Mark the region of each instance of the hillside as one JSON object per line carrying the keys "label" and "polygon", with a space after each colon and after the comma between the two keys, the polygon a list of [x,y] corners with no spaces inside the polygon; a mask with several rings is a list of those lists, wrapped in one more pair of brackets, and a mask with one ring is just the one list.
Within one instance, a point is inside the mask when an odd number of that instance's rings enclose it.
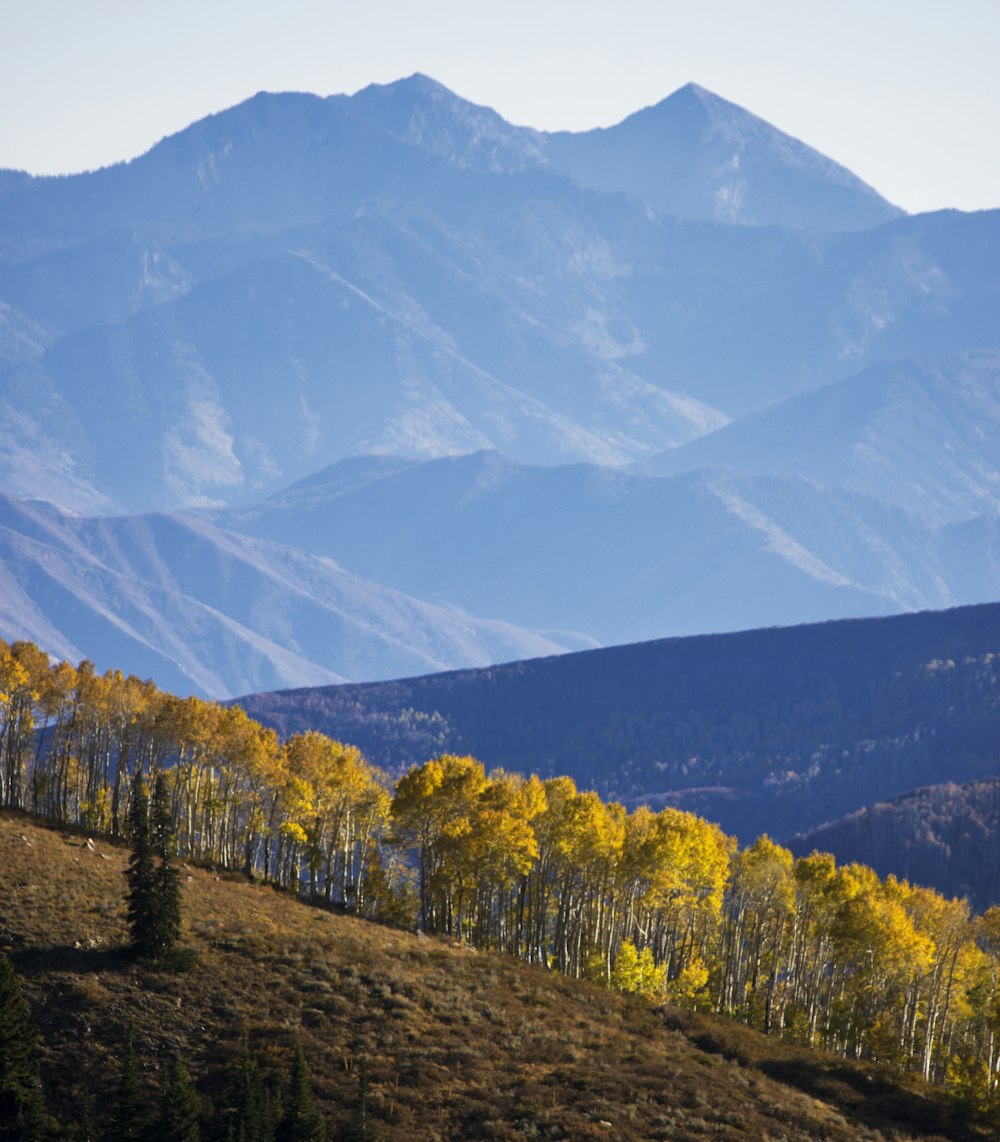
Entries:
{"label": "hillside", "polygon": [[357,1103],[360,1061],[367,1063],[372,1121],[377,1139],[598,1138],[686,1140],[705,1136],[840,1140],[974,1139],[988,1136],[960,1120],[952,1101],[870,1064],[863,1067],[782,1044],[729,1023],[676,1011],[655,1012],[625,997],[499,957],[314,909],[260,885],[191,868],[184,884],[185,937],[200,957],[194,971],[172,976],[122,957],[124,851],[84,836],[37,828],[24,817],[0,814],[0,948],[12,956],[40,1031],[42,1072],[53,1112],[68,1120],[79,1116],[84,1096],[100,1126],[113,1105],[122,1050],[131,1026],[145,1089],[158,1091],[168,1059],[180,1053],[196,1076],[202,1096],[220,1099],[244,1029],[268,1079],[285,1071],[294,1044],[305,1047],[316,1096],[331,1125],[344,1127]]}
{"label": "hillside", "polygon": [[942,780],[962,782],[997,774],[1000,758],[1000,603],[945,611],[659,641],[368,686],[320,688],[250,696],[239,700],[251,714],[285,733],[312,727],[358,744],[378,763],[399,767],[446,751],[474,754],[488,765],[545,775],[568,773],[580,784],[627,803],[675,804],[705,816],[747,841],[764,832],[781,838],[804,831],[875,801]]}

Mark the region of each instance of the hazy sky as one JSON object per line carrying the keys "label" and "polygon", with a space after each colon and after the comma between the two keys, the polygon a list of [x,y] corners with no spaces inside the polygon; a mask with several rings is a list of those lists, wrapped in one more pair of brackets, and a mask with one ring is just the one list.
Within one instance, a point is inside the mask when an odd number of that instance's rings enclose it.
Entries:
{"label": "hazy sky", "polygon": [[849,167],[891,200],[909,210],[1000,207],[1000,0],[576,0],[61,0],[0,0],[0,165],[42,173],[71,172],[130,158],[194,120],[266,89],[342,93],[422,71],[468,99],[493,107],[513,122],[549,129],[607,126],[692,80],[747,108]]}

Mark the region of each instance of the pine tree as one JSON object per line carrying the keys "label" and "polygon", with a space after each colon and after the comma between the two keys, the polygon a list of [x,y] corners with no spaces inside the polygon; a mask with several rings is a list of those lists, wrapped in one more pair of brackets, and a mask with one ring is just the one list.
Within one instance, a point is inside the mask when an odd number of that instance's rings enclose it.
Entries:
{"label": "pine tree", "polygon": [[186,1068],[180,1059],[174,1059],[168,1081],[163,1093],[156,1134],[157,1142],[200,1142],[199,1109],[198,1097]]}
{"label": "pine tree", "polygon": [[308,1072],[303,1051],[300,1045],[295,1056],[284,1112],[277,1130],[277,1142],[324,1142],[325,1132],[322,1120],[312,1101]]}
{"label": "pine tree", "polygon": [[162,773],[156,776],[151,804],[140,773],[136,773],[128,820],[132,851],[126,875],[129,885],[127,900],[132,950],[142,956],[164,956],[175,948],[179,940],[181,923],[179,871],[174,862],[175,840],[166,779]]}
{"label": "pine tree", "polygon": [[241,1054],[233,1074],[229,1090],[227,1118],[228,1122],[227,1137],[236,1142],[269,1142],[275,1137],[269,1102],[256,1061],[250,1050],[248,1039],[244,1036]]}
{"label": "pine tree", "polygon": [[132,1034],[130,1033],[121,1066],[118,1094],[108,1135],[109,1142],[139,1142],[146,1137],[145,1124],[146,1115],[142,1090],[139,1082],[138,1067]]}
{"label": "pine tree", "polygon": [[375,1136],[370,1117],[369,1102],[369,1091],[366,1059],[362,1057],[359,1067],[357,1097],[355,1111],[349,1124],[339,1136],[342,1142],[374,1142]]}
{"label": "pine tree", "polygon": [[152,849],[158,862],[155,876],[157,917],[157,936],[161,952],[169,951],[176,946],[181,937],[180,873],[175,863],[176,841],[165,773],[160,772],[156,777],[150,809]]}
{"label": "pine tree", "polygon": [[149,818],[149,805],[141,773],[136,773],[128,817],[128,827],[131,844],[131,855],[125,875],[129,885],[127,917],[131,932],[131,947],[138,955],[151,956],[156,954],[159,946],[158,934],[157,888]]}
{"label": "pine tree", "polygon": [[32,1142],[45,1136],[43,1098],[34,1055],[36,1035],[29,1011],[10,961],[6,956],[0,954],[0,1139],[21,1142]]}

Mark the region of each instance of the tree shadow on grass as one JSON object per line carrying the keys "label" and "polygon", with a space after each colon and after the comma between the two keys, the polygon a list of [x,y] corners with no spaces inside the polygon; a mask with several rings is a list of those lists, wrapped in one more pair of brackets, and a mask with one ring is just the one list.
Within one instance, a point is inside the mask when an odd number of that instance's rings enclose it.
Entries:
{"label": "tree shadow on grass", "polygon": [[91,948],[73,945],[59,945],[47,948],[30,948],[12,951],[9,956],[19,975],[29,979],[43,972],[51,972],[82,975],[122,971],[136,960],[125,947],[101,947]]}
{"label": "tree shadow on grass", "polygon": [[958,1110],[940,1099],[932,1099],[904,1087],[893,1080],[857,1067],[832,1065],[818,1058],[815,1062],[796,1059],[772,1059],[759,1061],[756,1068],[773,1080],[795,1088],[818,1100],[834,1103],[865,1127],[885,1132],[902,1131],[921,1137],[937,1137],[959,1142],[982,1142],[984,1135],[961,1116]]}
{"label": "tree shadow on grass", "polygon": [[949,1100],[941,1090],[928,1088],[926,1094],[907,1082],[906,1076],[876,1065],[853,1064],[818,1050],[797,1047],[753,1032],[742,1025],[715,1017],[704,1020],[672,1007],[661,1012],[665,1025],[682,1032],[693,1045],[704,1051],[730,1059],[775,1081],[834,1107],[865,1129],[877,1130],[889,1137],[901,1132],[915,1137],[962,1142],[983,1142],[989,1133],[972,1122],[961,1106]]}

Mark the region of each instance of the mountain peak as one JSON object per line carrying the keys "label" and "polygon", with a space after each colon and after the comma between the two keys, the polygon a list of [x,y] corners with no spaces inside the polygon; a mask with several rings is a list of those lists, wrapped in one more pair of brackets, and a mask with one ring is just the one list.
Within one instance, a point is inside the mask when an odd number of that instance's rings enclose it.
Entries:
{"label": "mountain peak", "polygon": [[758,225],[788,225],[809,229],[852,230],[868,228],[888,221],[902,213],[845,168],[740,106],[691,81],[656,104],[637,111],[613,127],[577,134],[563,133],[547,136],[546,153],[555,168],[598,190],[630,192],[665,213],[714,221]]}
{"label": "mountain peak", "polygon": [[428,153],[445,158],[457,166],[491,172],[522,170],[541,163],[537,132],[508,124],[494,109],[467,101],[427,75],[418,72],[389,84],[371,84],[350,97],[350,107],[365,119],[388,131],[403,142],[416,146]]}
{"label": "mountain peak", "polygon": [[383,97],[403,94],[418,98],[446,98],[457,101],[461,101],[459,97],[447,87],[424,73],[415,72],[410,75],[386,84],[372,83],[359,90],[353,98]]}
{"label": "mountain peak", "polygon": [[718,96],[708,89],[694,82],[688,82],[668,96],[661,103],[672,101],[690,100],[696,100],[706,103],[718,100]]}

